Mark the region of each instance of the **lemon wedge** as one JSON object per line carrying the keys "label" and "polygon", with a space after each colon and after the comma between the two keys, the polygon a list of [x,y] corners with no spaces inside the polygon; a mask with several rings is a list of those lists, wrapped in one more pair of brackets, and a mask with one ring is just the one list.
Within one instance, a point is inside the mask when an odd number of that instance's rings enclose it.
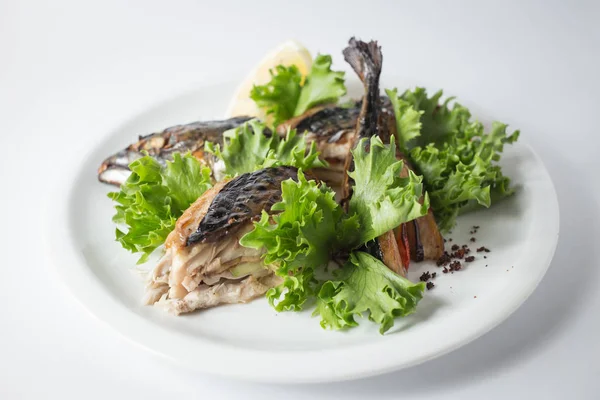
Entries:
{"label": "lemon wedge", "polygon": [[250,96],[253,85],[263,85],[269,82],[271,77],[269,71],[280,64],[286,66],[295,65],[299,70],[304,78],[309,73],[312,65],[312,58],[309,51],[301,44],[294,40],[290,40],[281,44],[275,49],[267,54],[253,71],[248,75],[237,89],[229,105],[226,115],[227,117],[244,116],[250,116],[264,119],[265,115],[263,111],[258,108]]}

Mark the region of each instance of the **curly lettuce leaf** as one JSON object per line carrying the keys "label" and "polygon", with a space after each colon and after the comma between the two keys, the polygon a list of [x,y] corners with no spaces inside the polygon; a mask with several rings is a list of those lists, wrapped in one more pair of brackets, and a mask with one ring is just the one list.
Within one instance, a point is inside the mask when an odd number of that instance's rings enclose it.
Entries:
{"label": "curly lettuce leaf", "polygon": [[369,139],[362,139],[353,151],[355,170],[348,175],[354,180],[353,193],[349,203],[350,214],[356,214],[360,221],[359,244],[365,243],[398,226],[403,223],[427,214],[429,206],[429,199],[426,193],[421,204],[420,200],[423,193],[422,177],[418,176],[413,171],[408,171],[408,178],[402,178],[400,173],[403,168],[403,162],[396,159],[396,149],[393,137],[390,145],[384,145],[377,135]]}
{"label": "curly lettuce leaf", "polygon": [[365,313],[371,321],[380,324],[380,334],[384,333],[393,327],[395,318],[406,316],[414,312],[418,303],[422,297],[425,287],[424,282],[414,283],[390,270],[381,261],[366,253],[357,251],[352,253],[349,260],[342,268],[337,279],[325,282],[320,288],[317,299],[317,306],[313,315],[321,315],[321,326],[326,329],[342,329],[357,326],[356,316],[362,317]]}
{"label": "curly lettuce leaf", "polygon": [[277,311],[300,310],[308,298],[314,294],[316,283],[314,276],[315,269],[327,266],[332,254],[340,245],[340,229],[358,229],[357,220],[345,218],[343,210],[335,200],[335,193],[329,188],[312,180],[307,180],[303,173],[299,170],[297,182],[291,179],[282,182],[282,200],[271,207],[273,212],[281,211],[273,216],[263,212],[260,222],[255,223],[254,229],[242,237],[240,242],[243,246],[258,249],[265,249],[264,263],[277,265],[276,274],[284,278],[283,284],[268,291],[266,296],[271,304]]}
{"label": "curly lettuce leaf", "polygon": [[307,150],[306,142],[302,136],[298,136],[295,130],[289,130],[284,138],[271,134],[265,124],[257,120],[251,120],[237,128],[224,132],[224,142],[222,150],[220,145],[206,142],[206,150],[224,162],[226,174],[232,176],[255,171],[264,168],[285,165],[293,166],[307,170],[312,168],[326,166],[326,163],[318,158],[318,152],[314,141]]}
{"label": "curly lettuce leaf", "polygon": [[473,208],[474,204],[488,208],[492,203],[492,199],[496,201],[513,193],[514,189],[510,187],[510,179],[503,175],[500,167],[494,164],[500,157],[504,144],[513,143],[518,139],[519,131],[507,136],[506,129],[507,125],[495,122],[489,133],[485,133],[482,125],[478,123],[473,123],[466,129],[462,131],[462,137],[455,137],[448,142],[436,147],[433,143],[424,147],[414,147],[410,153],[410,158],[423,175],[431,200],[431,205],[441,230],[448,231],[455,225],[456,217],[461,213],[463,208]]}
{"label": "curly lettuce leaf", "polygon": [[[514,143],[518,139],[519,130],[508,136],[505,125],[494,121],[491,131],[486,133],[482,124],[472,120],[470,111],[450,98],[440,105],[439,102],[443,91],[439,91],[429,98],[425,89],[417,88],[413,91],[406,91],[399,97],[396,90],[387,91],[394,107],[399,140],[399,149],[407,155],[412,163],[423,176],[425,187],[430,196],[432,208],[441,231],[447,231],[455,225],[456,217],[461,213],[479,206],[489,207],[492,202],[512,194],[515,190],[510,187],[510,179],[503,175],[500,167],[495,164],[500,158],[504,144]],[[421,129],[417,132],[414,121],[415,113],[420,113]],[[401,124],[406,121],[412,121],[410,134],[406,134],[407,128]]]}
{"label": "curly lettuce leaf", "polygon": [[299,115],[318,105],[337,102],[339,98],[346,94],[346,88],[344,84],[344,72],[331,70],[332,56],[318,54],[314,60],[311,70],[303,82],[302,75],[296,66],[287,66],[280,65],[270,71],[271,79],[266,85],[255,85],[251,91],[250,96],[261,109],[265,110],[267,115],[273,119],[273,125],[277,126],[282,122]]}
{"label": "curly lettuce leaf", "polygon": [[303,86],[293,115],[297,116],[318,105],[337,102],[339,98],[346,94],[346,88],[344,82],[344,71],[331,71],[332,58],[328,55],[317,55],[314,61],[310,72]]}
{"label": "curly lettuce leaf", "polygon": [[397,96],[397,89],[390,90],[386,88],[386,93],[390,99],[396,119],[396,130],[395,135],[399,148],[402,152],[406,152],[408,148],[408,143],[412,140],[419,136],[422,128],[421,117],[424,113],[424,110],[415,110],[411,103]]}
{"label": "curly lettuce leaf", "polygon": [[411,105],[413,110],[421,113],[421,127],[420,134],[406,147],[410,149],[414,146],[424,146],[431,143],[438,144],[446,142],[453,137],[461,132],[470,123],[471,115],[470,111],[465,107],[453,101],[455,97],[450,97],[441,104],[438,103],[443,94],[443,90],[437,91],[432,97],[427,97],[426,89],[417,86],[414,91],[406,90],[400,97],[402,101]]}
{"label": "curly lettuce leaf", "polygon": [[211,187],[210,169],[201,166],[197,159],[189,154],[182,156],[178,153],[174,153],[172,162],[167,161],[166,166],[161,166],[157,160],[149,156],[145,156],[131,163],[130,168],[132,173],[129,177],[121,186],[119,192],[110,192],[107,196],[119,204],[115,205],[116,211],[112,221],[128,226],[126,232],[116,228],[116,238],[126,250],[136,253],[142,253],[138,263],[143,263],[156,248],[163,244],[168,234],[174,229],[177,218],[198,198]]}
{"label": "curly lettuce leaf", "polygon": [[251,99],[254,100],[259,108],[266,110],[267,115],[272,117],[275,126],[284,121],[293,117],[299,100],[302,88],[301,85],[302,75],[297,67],[293,65],[288,67],[279,65],[270,71],[271,79],[267,84],[253,87],[250,94]]}

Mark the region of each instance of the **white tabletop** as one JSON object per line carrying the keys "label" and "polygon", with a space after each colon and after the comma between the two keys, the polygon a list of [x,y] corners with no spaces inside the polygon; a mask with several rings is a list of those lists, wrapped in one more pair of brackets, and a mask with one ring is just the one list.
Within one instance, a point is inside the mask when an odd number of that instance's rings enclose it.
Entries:
{"label": "white tabletop", "polygon": [[[225,399],[318,398],[507,399],[597,399],[600,395],[600,317],[599,267],[600,251],[598,117],[600,85],[600,6],[581,2],[497,2],[495,6],[478,1],[428,2],[340,2],[314,1],[292,2],[218,2],[112,1],[83,2],[79,1],[25,2],[15,0],[0,2],[0,123],[1,135],[0,176],[3,186],[0,198],[2,258],[0,280],[0,399],[47,399],[166,398],[170,395]],[[68,153],[85,151],[116,126],[157,101],[186,90],[191,85],[242,77],[270,48],[289,38],[297,38],[312,50],[332,53],[340,66],[340,51],[351,35],[379,40],[384,52],[384,73],[446,89],[477,110],[522,130],[522,137],[540,153],[555,182],[561,206],[561,236],[553,265],[535,293],[514,315],[487,335],[450,354],[411,369],[379,377],[346,383],[293,386],[252,384],[199,375],[133,345],[88,314],[59,282],[44,254],[44,217],[46,200]]]}

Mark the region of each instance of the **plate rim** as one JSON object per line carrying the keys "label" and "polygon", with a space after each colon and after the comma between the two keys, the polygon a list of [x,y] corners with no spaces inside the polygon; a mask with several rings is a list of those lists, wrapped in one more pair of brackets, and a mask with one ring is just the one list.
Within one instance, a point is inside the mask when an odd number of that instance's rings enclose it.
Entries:
{"label": "plate rim", "polygon": [[[137,346],[186,365],[201,372],[257,382],[300,383],[311,383],[341,381],[378,375],[410,367],[447,354],[484,335],[503,322],[519,308],[535,290],[549,269],[558,243],[560,226],[560,209],[555,186],[547,169],[540,157],[531,146],[521,139],[517,145],[525,148],[540,166],[547,185],[546,213],[552,217],[543,219],[545,236],[553,240],[546,248],[544,259],[537,261],[545,265],[518,298],[502,306],[490,323],[478,323],[479,327],[448,346],[429,347],[422,355],[403,362],[379,360],[376,366],[350,362],[386,343],[365,344],[358,349],[336,348],[327,351],[328,358],[344,361],[345,370],[315,365],[309,358],[315,356],[314,351],[293,352],[295,357],[308,360],[309,367],[301,360],[286,364],[286,368],[280,367],[292,353],[288,351],[267,352],[254,349],[240,349],[209,342],[194,342],[209,357],[214,353],[209,364],[194,362],[186,352],[185,346],[189,340],[185,335],[165,329],[154,324],[128,309],[111,296],[89,268],[81,268],[87,264],[74,246],[70,223],[69,206],[76,192],[76,183],[85,172],[82,167],[96,148],[111,140],[114,133],[151,109],[159,108],[179,98],[209,87],[236,87],[232,82],[220,82],[207,85],[197,85],[188,90],[178,92],[152,103],[144,110],[136,112],[108,133],[92,140],[90,149],[73,163],[62,164],[78,166],[57,176],[65,176],[56,187],[46,205],[44,244],[54,271],[65,288],[90,314]],[[182,340],[173,347],[174,338]],[[261,357],[260,368],[256,360]],[[147,334],[149,327],[154,333]],[[347,353],[355,353],[351,357]],[[227,362],[233,359],[237,362]]]}

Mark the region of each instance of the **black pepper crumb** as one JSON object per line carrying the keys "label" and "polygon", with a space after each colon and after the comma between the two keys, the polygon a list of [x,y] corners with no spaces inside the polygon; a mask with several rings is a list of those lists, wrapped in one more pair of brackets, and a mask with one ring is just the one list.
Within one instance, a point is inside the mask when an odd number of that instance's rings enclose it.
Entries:
{"label": "black pepper crumb", "polygon": [[448,273],[449,270],[445,267],[443,269],[443,273]]}
{"label": "black pepper crumb", "polygon": [[465,245],[462,245],[463,250],[464,249],[468,248],[468,245],[464,244]]}
{"label": "black pepper crumb", "polygon": [[489,252],[491,251],[484,246],[481,247],[477,248],[477,252]]}
{"label": "black pepper crumb", "polygon": [[419,279],[421,280],[419,281],[427,282],[431,277],[431,273],[430,275],[429,271],[427,271],[423,273]]}
{"label": "black pepper crumb", "polygon": [[484,255],[483,258],[486,259],[487,259],[487,256]]}
{"label": "black pepper crumb", "polygon": [[431,277],[432,279],[436,277],[437,273],[438,272],[433,272],[431,275]]}
{"label": "black pepper crumb", "polygon": [[478,229],[481,227],[479,226],[473,226],[473,229]]}
{"label": "black pepper crumb", "polygon": [[451,242],[454,240],[451,238],[449,238],[448,241]]}
{"label": "black pepper crumb", "polygon": [[430,290],[436,285],[432,282],[427,282],[426,286],[428,290]]}
{"label": "black pepper crumb", "polygon": [[444,243],[446,243],[448,241],[445,239],[443,239]]}
{"label": "black pepper crumb", "polygon": [[474,298],[477,298],[477,296],[474,296]]}
{"label": "black pepper crumb", "polygon": [[460,248],[459,245],[455,244],[453,246],[452,244],[451,250],[454,251],[458,250]]}
{"label": "black pepper crumb", "polygon": [[476,242],[476,238],[475,237],[471,237],[470,240],[472,242]]}
{"label": "black pepper crumb", "polygon": [[475,258],[474,256],[470,256],[465,258],[465,262],[472,262],[476,259]]}
{"label": "black pepper crumb", "polygon": [[488,267],[488,265],[485,265],[485,267]]}
{"label": "black pepper crumb", "polygon": [[464,251],[465,249],[465,254],[469,254],[471,252],[470,248],[465,248]]}

